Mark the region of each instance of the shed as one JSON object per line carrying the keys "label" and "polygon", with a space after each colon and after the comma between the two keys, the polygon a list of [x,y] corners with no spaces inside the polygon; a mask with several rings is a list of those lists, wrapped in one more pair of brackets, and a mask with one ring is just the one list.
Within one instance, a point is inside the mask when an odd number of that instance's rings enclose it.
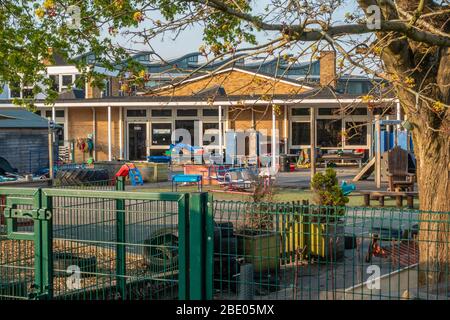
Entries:
{"label": "shed", "polygon": [[[40,168],[48,168],[49,164],[48,149],[48,120],[23,108],[15,108],[7,107],[5,108],[0,108],[0,156],[6,159],[13,167],[17,169],[19,174],[35,173]],[[53,159],[57,159],[57,140],[54,144],[55,155]]]}

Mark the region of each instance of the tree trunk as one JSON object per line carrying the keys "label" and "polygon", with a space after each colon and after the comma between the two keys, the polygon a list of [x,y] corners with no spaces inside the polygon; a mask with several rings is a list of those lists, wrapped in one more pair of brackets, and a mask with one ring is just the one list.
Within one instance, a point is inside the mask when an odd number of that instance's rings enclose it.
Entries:
{"label": "tree trunk", "polygon": [[425,286],[438,294],[448,293],[450,280],[450,160],[450,141],[448,133],[433,130],[423,127],[413,129],[414,150],[417,161],[417,179],[419,191],[420,210],[425,211],[420,215],[419,244],[419,281],[421,285]]}

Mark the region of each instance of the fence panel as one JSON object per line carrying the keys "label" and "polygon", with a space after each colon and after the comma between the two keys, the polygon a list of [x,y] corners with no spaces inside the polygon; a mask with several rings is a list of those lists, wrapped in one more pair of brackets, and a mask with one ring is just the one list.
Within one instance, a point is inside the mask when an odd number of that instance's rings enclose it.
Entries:
{"label": "fence panel", "polygon": [[180,272],[182,282],[185,277],[184,265],[180,266],[178,262],[180,258],[180,238],[185,238],[184,221],[180,224],[180,219],[185,219],[185,202],[188,196],[183,194],[151,194],[145,193],[44,189],[43,193],[52,199],[53,213],[53,221],[54,297],[58,299],[170,299],[177,298],[180,294]]}
{"label": "fence panel", "polygon": [[41,271],[39,261],[35,255],[35,249],[40,247],[40,243],[35,241],[35,233],[39,233],[39,222],[35,222],[31,217],[19,217],[21,212],[31,214],[32,210],[39,205],[38,189],[30,189],[0,188],[0,300],[11,299],[26,299],[37,296],[39,288],[37,286],[41,280],[39,272]]}
{"label": "fence panel", "polygon": [[[449,261],[450,237],[450,213],[428,213],[418,211],[381,208],[352,208],[320,207],[307,205],[221,201],[214,201],[214,269],[213,282],[215,299],[373,299],[398,299],[407,298],[430,299],[450,299],[449,278],[450,273],[448,263],[432,263],[438,260]],[[428,262],[421,265],[420,270],[435,278],[440,277],[438,283],[419,284],[419,252],[425,248]],[[438,225],[431,223],[437,216],[444,221]]]}

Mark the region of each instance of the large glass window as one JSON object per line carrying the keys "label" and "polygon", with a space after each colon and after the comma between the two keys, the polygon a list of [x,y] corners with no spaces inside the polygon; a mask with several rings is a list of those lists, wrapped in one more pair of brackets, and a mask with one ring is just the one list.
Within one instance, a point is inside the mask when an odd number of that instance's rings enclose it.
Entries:
{"label": "large glass window", "polygon": [[[203,116],[208,117],[218,117],[219,113],[218,112],[218,108],[216,109],[203,109]],[[224,116],[224,109],[222,109],[222,116]]]}
{"label": "large glass window", "polygon": [[72,75],[62,75],[62,87],[67,87],[71,85],[72,85],[73,80]]}
{"label": "large glass window", "polygon": [[365,122],[346,122],[346,145],[366,145],[367,143],[367,123]]}
{"label": "large glass window", "polygon": [[319,108],[318,115],[332,115],[339,116],[340,114],[340,108]]}
{"label": "large glass window", "polygon": [[172,127],[171,123],[152,123],[152,145],[170,145],[171,143],[171,139]]}
{"label": "large glass window", "polygon": [[52,84],[51,85],[52,89],[57,92],[59,92],[59,79],[58,75],[50,75],[49,78],[50,79]]}
{"label": "large glass window", "polygon": [[310,123],[308,122],[292,122],[292,145],[310,145]]}
{"label": "large glass window", "polygon": [[170,109],[163,109],[159,110],[152,110],[151,113],[152,117],[171,117],[172,115],[172,110]]}
{"label": "large glass window", "polygon": [[310,114],[310,109],[308,108],[293,108],[292,111],[292,116],[309,116]]}
{"label": "large glass window", "polygon": [[321,147],[340,147],[342,143],[341,144],[342,121],[341,119],[317,119],[317,145]]}
{"label": "large glass window", "polygon": [[130,109],[132,110],[127,110],[127,117],[146,117],[146,109]]}
{"label": "large glass window", "polygon": [[[64,118],[64,110],[55,110],[55,117],[58,118]],[[51,119],[52,117],[52,112],[51,110],[47,110],[46,112],[45,110],[45,117]]]}
{"label": "large glass window", "polygon": [[197,116],[197,109],[178,109],[177,112],[177,116],[181,117],[196,116]]}
{"label": "large glass window", "polygon": [[218,144],[218,141],[215,140],[218,139],[219,131],[219,124],[217,123],[203,123],[203,145]]}

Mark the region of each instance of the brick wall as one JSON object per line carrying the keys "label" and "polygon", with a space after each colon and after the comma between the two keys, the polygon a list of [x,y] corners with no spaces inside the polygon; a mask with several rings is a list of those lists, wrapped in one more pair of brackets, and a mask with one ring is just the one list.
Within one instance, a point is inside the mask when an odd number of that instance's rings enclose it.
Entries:
{"label": "brick wall", "polygon": [[[20,174],[33,173],[40,168],[48,167],[48,133],[47,129],[0,129],[0,156],[8,160],[12,167],[17,168]],[[55,156],[56,161],[57,148],[54,146]]]}

